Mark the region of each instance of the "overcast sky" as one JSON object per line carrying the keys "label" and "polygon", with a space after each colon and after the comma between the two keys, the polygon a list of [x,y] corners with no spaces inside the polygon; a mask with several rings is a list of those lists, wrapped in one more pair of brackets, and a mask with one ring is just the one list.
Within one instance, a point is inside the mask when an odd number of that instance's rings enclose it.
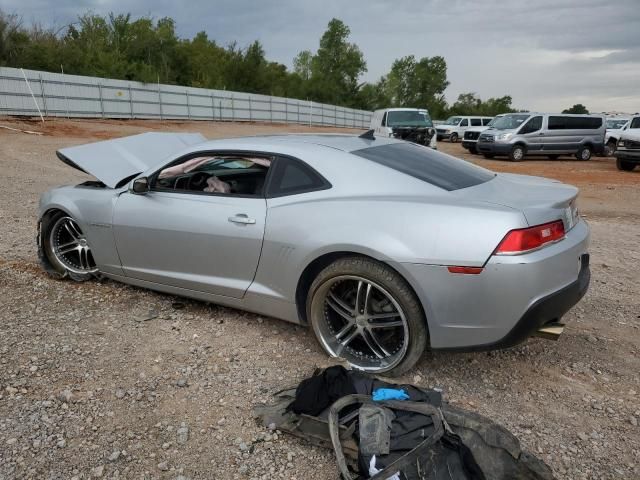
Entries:
{"label": "overcast sky", "polygon": [[417,57],[441,55],[446,59],[450,84],[446,92],[447,101],[453,102],[461,92],[475,92],[482,98],[511,94],[515,107],[541,111],[557,111],[582,102],[593,112],[609,111],[640,112],[640,0],[395,0],[314,0],[242,0],[224,1],[190,0],[13,0],[2,0],[0,7],[7,12],[20,14],[26,23],[37,21],[46,26],[60,27],[74,20],[79,14],[89,11],[102,14],[131,12],[134,16],[149,15],[155,18],[170,16],[176,20],[179,36],[190,37],[202,29],[222,46],[236,40],[242,47],[257,39],[264,45],[268,58],[291,66],[293,57],[301,50],[317,48],[319,39],[332,16],[341,19],[351,28],[351,38],[363,51],[368,67],[364,80],[373,81],[387,73],[394,59],[411,54]]}

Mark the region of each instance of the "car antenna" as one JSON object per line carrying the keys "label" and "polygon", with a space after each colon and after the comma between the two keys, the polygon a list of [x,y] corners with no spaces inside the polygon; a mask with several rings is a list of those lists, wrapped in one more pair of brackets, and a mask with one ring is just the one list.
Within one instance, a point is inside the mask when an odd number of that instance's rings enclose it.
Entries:
{"label": "car antenna", "polygon": [[375,130],[371,129],[360,135],[359,134],[359,138],[361,138],[371,140],[375,140],[374,131]]}

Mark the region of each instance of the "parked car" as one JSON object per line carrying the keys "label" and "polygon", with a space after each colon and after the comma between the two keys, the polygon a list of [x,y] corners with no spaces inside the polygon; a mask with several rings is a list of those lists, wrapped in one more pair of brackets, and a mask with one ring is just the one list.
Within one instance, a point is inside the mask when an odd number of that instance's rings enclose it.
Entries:
{"label": "parked car", "polygon": [[634,116],[629,122],[628,126],[620,135],[614,155],[615,155],[617,168],[624,171],[630,171],[634,170],[636,166],[640,165],[640,116]]}
{"label": "parked car", "polygon": [[605,156],[612,156],[616,149],[617,143],[620,138],[620,134],[627,128],[631,118],[625,117],[613,117],[606,119],[605,147],[604,152]]}
{"label": "parked car", "polygon": [[479,350],[509,347],[534,334],[558,336],[563,329],[559,319],[585,294],[589,281],[589,227],[576,213],[577,188],[553,180],[491,171],[420,145],[387,137],[336,135],[300,135],[253,137],[208,141],[198,134],[150,133],[61,149],[57,156],[68,165],[92,174],[98,180],[51,189],[40,198],[38,230],[39,255],[44,269],[55,277],[83,281],[99,276],[146,288],[246,310],[309,326],[328,355],[341,357],[359,370],[399,374],[412,367],[426,349]]}
{"label": "parked car", "polygon": [[436,127],[438,140],[447,139],[452,143],[456,143],[459,139],[463,137],[465,131],[471,127],[484,126],[489,124],[493,117],[469,116],[452,116],[443,124]]}
{"label": "parked car", "polygon": [[436,137],[436,132],[431,119],[429,113],[426,109],[404,108],[389,108],[374,111],[370,124],[370,128],[376,136],[389,137],[397,138],[428,146],[435,149],[437,148]]}
{"label": "parked car", "polygon": [[467,149],[470,153],[475,154],[477,153],[476,146],[479,135],[484,131],[490,128],[497,119],[505,115],[506,114],[500,114],[493,118],[490,122],[483,126],[477,126],[468,128],[465,132],[463,136],[462,145],[463,148]]}
{"label": "parked car", "polygon": [[603,115],[580,115],[537,113],[515,113],[506,115],[495,122],[490,129],[480,134],[476,148],[481,153],[487,158],[493,158],[497,155],[507,155],[511,161],[521,161],[528,155],[544,155],[551,159],[555,159],[564,154],[574,154],[577,159],[586,161],[590,159],[593,153],[600,154],[604,151],[605,121]]}

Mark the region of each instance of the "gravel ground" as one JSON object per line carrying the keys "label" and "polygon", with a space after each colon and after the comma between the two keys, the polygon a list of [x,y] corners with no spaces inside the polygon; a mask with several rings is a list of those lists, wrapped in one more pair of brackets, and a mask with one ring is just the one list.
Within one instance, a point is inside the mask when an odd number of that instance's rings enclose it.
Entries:
{"label": "gravel ground", "polygon": [[[0,218],[4,226],[0,231],[0,479],[26,478],[41,479],[184,479],[236,478],[337,479],[332,453],[258,426],[251,416],[252,406],[269,400],[271,393],[297,382],[328,361],[310,332],[301,327],[240,311],[172,297],[111,282],[77,283],[51,280],[38,268],[34,238],[38,195],[56,184],[80,182],[86,177],[56,160],[53,151],[63,146],[151,130],[199,131],[208,137],[289,131],[311,131],[305,127],[243,124],[82,121],[57,120],[44,125],[5,119],[0,124],[43,132],[38,136],[0,129]],[[640,304],[638,295],[640,255],[640,172],[618,173],[610,159],[596,159],[586,163],[569,160],[521,162],[487,161],[466,155],[459,145],[442,144],[440,149],[495,169],[556,177],[581,187],[580,208],[592,225],[592,282],[590,292],[566,317],[568,327],[558,343],[535,339],[508,351],[470,354],[428,353],[411,372],[398,380],[442,388],[449,402],[484,413],[513,431],[525,446],[545,460],[560,479],[640,479]]]}

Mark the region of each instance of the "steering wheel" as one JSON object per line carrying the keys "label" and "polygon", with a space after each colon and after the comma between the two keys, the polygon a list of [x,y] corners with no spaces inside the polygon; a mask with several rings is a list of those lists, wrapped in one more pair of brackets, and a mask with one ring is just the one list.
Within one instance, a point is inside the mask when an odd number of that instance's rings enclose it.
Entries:
{"label": "steering wheel", "polygon": [[210,176],[207,172],[197,172],[190,176],[188,186],[188,190],[193,190],[202,191],[207,185],[207,181]]}

